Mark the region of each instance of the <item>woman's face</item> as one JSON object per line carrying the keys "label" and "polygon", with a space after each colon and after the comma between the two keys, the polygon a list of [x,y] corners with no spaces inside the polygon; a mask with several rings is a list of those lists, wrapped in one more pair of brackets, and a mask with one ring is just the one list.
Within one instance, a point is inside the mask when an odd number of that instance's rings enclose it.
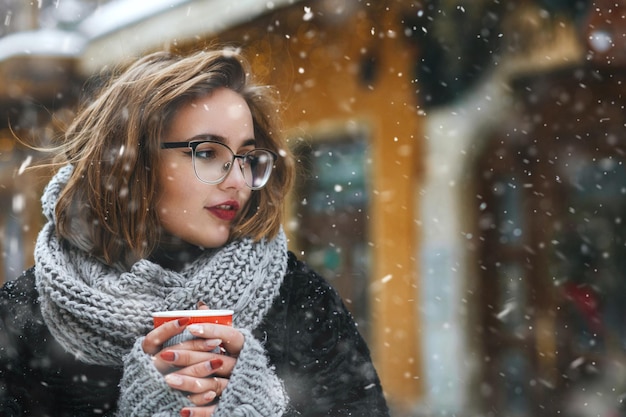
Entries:
{"label": "woman's face", "polygon": [[[159,179],[160,193],[156,208],[162,226],[166,232],[190,244],[206,248],[215,248],[224,245],[228,240],[231,230],[231,223],[239,212],[243,209],[253,192],[246,185],[237,160],[223,182],[213,185],[201,182],[195,175],[190,148],[162,149],[161,162],[159,166]],[[242,154],[255,148],[253,123],[251,113],[244,99],[231,89],[221,88],[209,95],[186,104],[178,110],[164,138],[164,142],[185,142],[210,136],[224,143],[236,154]]]}

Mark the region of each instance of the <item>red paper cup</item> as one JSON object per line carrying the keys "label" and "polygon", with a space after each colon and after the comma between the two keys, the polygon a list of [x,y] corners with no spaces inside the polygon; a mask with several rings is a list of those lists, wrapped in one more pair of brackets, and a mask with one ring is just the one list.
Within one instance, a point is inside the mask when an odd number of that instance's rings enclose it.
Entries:
{"label": "red paper cup", "polygon": [[200,323],[209,323],[227,325],[232,325],[233,310],[221,310],[201,309],[199,310],[180,310],[156,312],[152,313],[153,320],[155,329],[156,328],[169,321],[176,320],[180,318],[189,317],[190,321],[189,324]]}

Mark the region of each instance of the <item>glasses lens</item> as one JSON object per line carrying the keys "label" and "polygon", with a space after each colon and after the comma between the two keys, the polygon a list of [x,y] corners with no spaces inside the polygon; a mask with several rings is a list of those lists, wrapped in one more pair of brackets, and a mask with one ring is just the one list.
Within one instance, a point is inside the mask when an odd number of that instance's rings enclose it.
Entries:
{"label": "glasses lens", "polygon": [[[216,184],[224,180],[230,171],[235,158],[231,150],[226,145],[215,142],[202,142],[196,146],[193,159],[194,169],[198,178],[202,181],[207,183]],[[274,162],[274,156],[271,152],[261,149],[256,149],[236,158],[241,159],[241,168],[246,184],[253,189],[260,189],[266,184],[270,176]]]}
{"label": "glasses lens", "polygon": [[260,150],[253,150],[245,154],[243,162],[243,169],[245,180],[248,186],[253,189],[258,189],[263,187],[267,182],[270,176],[273,167],[274,159],[273,155],[267,151],[258,149]]}
{"label": "glasses lens", "polygon": [[203,142],[196,146],[193,161],[196,174],[200,180],[210,183],[217,183],[224,179],[230,170],[233,160],[233,155],[229,148],[223,144],[212,142]]}

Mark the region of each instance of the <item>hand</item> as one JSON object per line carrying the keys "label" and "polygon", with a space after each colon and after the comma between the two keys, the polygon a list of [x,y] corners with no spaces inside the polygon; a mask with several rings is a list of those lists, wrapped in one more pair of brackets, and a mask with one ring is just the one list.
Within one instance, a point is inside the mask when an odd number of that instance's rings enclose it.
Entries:
{"label": "hand", "polygon": [[[197,405],[207,404],[220,395],[226,387],[229,378],[236,363],[236,358],[243,347],[244,337],[239,331],[229,326],[213,324],[194,324],[186,328],[196,339],[184,342],[163,350],[157,356],[155,362],[164,364],[177,369],[166,376],[167,383],[174,388],[189,393],[188,398]],[[216,347],[223,350],[219,353],[214,352]]]}
{"label": "hand", "polygon": [[[193,416],[211,416],[215,410],[216,405],[205,406],[221,395],[226,386],[244,342],[244,336],[233,327],[213,324],[195,324],[187,326],[189,319],[184,318],[176,321],[169,322],[151,331],[144,340],[142,347],[145,352],[154,356],[156,368],[166,376],[166,382],[173,388],[187,393],[190,400],[195,404],[202,407],[186,408],[181,411],[181,415],[192,415],[186,413],[193,411]],[[197,338],[168,348],[160,350],[163,342],[182,332],[185,328]],[[222,350],[221,354],[213,352],[218,345]]]}

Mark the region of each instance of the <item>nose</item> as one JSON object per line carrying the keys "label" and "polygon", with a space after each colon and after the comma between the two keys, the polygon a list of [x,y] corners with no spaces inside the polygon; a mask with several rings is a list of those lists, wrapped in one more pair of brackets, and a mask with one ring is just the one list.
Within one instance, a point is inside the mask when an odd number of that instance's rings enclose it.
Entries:
{"label": "nose", "polygon": [[226,188],[235,188],[239,189],[247,186],[246,185],[243,170],[243,162],[235,158],[231,167],[231,168],[226,177],[220,184],[222,186]]}

